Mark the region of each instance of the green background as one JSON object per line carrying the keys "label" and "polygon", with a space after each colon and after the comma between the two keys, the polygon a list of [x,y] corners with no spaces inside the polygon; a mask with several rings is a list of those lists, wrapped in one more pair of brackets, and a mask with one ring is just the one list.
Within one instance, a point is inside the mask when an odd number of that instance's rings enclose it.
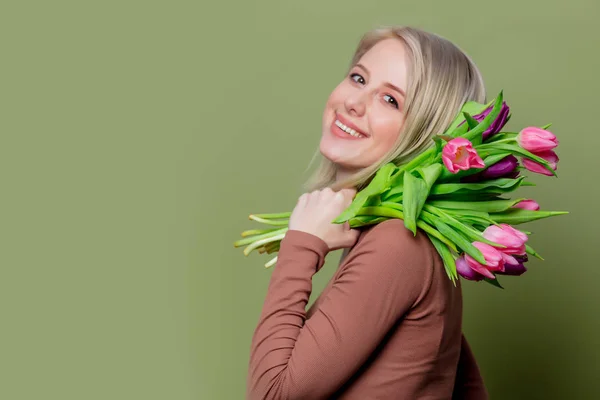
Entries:
{"label": "green background", "polygon": [[[320,135],[321,113],[327,97],[340,80],[362,33],[381,24],[415,25],[451,39],[473,57],[483,73],[491,97],[502,89],[513,112],[510,128],[549,123],[560,140],[558,178],[531,176],[538,186],[519,190],[549,210],[569,210],[570,214],[528,224],[522,228],[534,231],[529,243],[547,260],[529,262],[529,271],[520,278],[504,278],[505,290],[466,281],[464,326],[493,399],[599,399],[600,320],[599,303],[597,177],[600,136],[597,128],[600,58],[597,0],[545,1],[283,1],[254,2],[132,1],[12,1],[0,5],[0,171],[1,177],[0,254],[0,399],[243,399],[250,341],[271,273],[261,267],[269,258],[254,253],[247,258],[231,245],[241,231],[257,225],[247,220],[247,214],[292,210]],[[340,253],[333,253],[314,283],[316,295],[334,271]]]}

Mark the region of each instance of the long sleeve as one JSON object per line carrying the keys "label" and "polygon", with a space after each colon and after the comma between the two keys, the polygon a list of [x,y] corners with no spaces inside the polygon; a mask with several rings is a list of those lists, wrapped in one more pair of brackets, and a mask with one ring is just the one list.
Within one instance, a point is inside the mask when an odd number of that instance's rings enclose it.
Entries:
{"label": "long sleeve", "polygon": [[455,400],[487,400],[489,396],[486,389],[473,353],[463,333],[461,344],[461,351],[457,371],[454,390],[452,398]]}
{"label": "long sleeve", "polygon": [[402,220],[389,220],[374,227],[362,236],[347,257],[342,270],[325,297],[320,302],[319,310],[307,320],[305,308],[312,289],[312,276],[322,267],[328,246],[318,237],[299,231],[288,231],[281,244],[278,261],[272,274],[262,312],[252,340],[247,389],[248,399],[308,399],[315,400],[327,398],[345,383],[367,359],[391,328],[411,307],[429,284],[431,273],[426,266],[431,264],[426,251],[421,244],[403,225]]}

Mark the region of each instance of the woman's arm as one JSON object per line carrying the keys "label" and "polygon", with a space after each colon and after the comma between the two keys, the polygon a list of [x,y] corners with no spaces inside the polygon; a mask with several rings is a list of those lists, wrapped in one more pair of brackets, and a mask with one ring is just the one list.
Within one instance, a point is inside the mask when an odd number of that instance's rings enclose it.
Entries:
{"label": "woman's arm", "polygon": [[328,246],[322,239],[305,232],[289,230],[282,242],[278,260],[272,275],[262,313],[252,341],[247,391],[248,399],[323,399],[331,395],[349,379],[366,360],[396,321],[412,306],[424,287],[428,287],[428,258],[421,234],[415,237],[404,226],[402,220],[391,220],[379,224],[364,234],[353,249],[334,283],[320,303],[319,309],[307,321],[305,309],[312,289],[311,277],[322,267]]}
{"label": "woman's arm", "polygon": [[486,389],[474,356],[463,333],[461,343],[461,351],[458,366],[453,395],[453,400],[487,400],[489,396]]}

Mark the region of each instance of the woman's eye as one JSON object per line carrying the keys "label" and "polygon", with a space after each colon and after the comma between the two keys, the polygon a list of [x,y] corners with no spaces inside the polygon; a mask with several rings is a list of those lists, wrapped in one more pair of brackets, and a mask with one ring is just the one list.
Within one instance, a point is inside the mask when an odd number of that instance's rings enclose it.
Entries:
{"label": "woman's eye", "polygon": [[398,108],[398,104],[397,102],[392,96],[388,95],[384,95],[384,98],[389,98],[390,100],[388,101],[387,99],[386,102],[389,102],[387,103],[391,104],[396,108]]}
{"label": "woman's eye", "polygon": [[361,84],[365,84],[365,80],[364,79],[361,75],[357,73],[354,73],[350,75],[350,78],[354,81]]}

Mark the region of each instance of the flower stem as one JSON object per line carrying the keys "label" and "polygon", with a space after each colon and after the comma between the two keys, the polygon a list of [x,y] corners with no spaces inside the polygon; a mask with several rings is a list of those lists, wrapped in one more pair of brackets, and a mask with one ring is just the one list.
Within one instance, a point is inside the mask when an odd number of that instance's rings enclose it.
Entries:
{"label": "flower stem", "polygon": [[[403,212],[399,210],[386,207],[363,207],[358,211],[357,215],[371,215],[395,218],[404,220]],[[450,241],[444,236],[442,235],[434,228],[421,219],[417,219],[417,227],[430,234],[447,245],[455,251],[457,251],[455,244]]]}
{"label": "flower stem", "polygon": [[[254,250],[259,247],[268,243],[276,241],[281,240],[285,237],[285,232],[275,236],[256,241],[251,244],[244,249],[243,253],[247,256]],[[287,228],[284,229],[287,231]]]}
{"label": "flower stem", "polygon": [[286,232],[288,229],[287,227],[279,229],[273,230],[269,232],[239,240],[234,243],[234,247],[239,247],[265,239],[267,239],[281,234]]}
{"label": "flower stem", "polygon": [[275,257],[265,264],[265,268],[269,268],[274,265],[277,261],[278,257],[276,255]]}
{"label": "flower stem", "polygon": [[260,214],[252,214],[255,216],[259,218],[266,219],[287,219],[291,216],[291,212],[282,212],[284,213],[280,213]]}
{"label": "flower stem", "polygon": [[281,220],[277,220],[265,219],[256,215],[251,215],[250,214],[249,219],[262,223],[270,225],[279,226],[288,225],[289,221],[289,220],[285,219]]}

